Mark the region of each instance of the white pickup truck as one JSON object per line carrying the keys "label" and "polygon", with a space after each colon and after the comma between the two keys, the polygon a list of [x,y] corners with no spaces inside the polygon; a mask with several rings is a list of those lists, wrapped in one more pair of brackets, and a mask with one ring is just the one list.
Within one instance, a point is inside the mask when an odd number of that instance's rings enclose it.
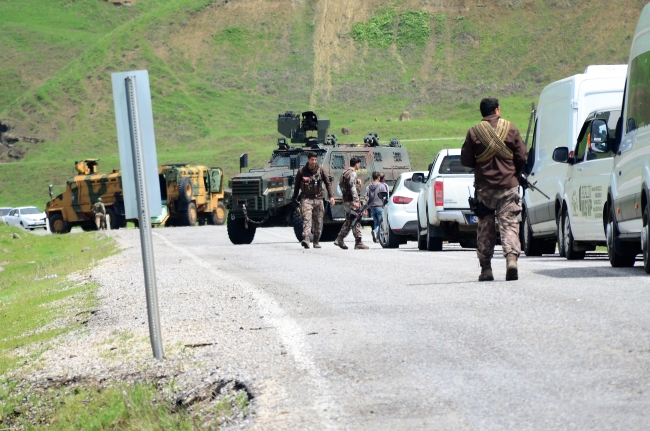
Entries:
{"label": "white pickup truck", "polygon": [[475,248],[477,243],[477,236],[478,220],[469,207],[468,198],[474,195],[474,175],[472,169],[462,166],[460,159],[461,149],[446,149],[439,152],[430,167],[428,175],[417,173],[413,175],[412,181],[425,183],[424,188],[419,192],[417,205],[418,231],[418,246],[419,250],[441,251],[443,242],[459,243],[464,248]]}

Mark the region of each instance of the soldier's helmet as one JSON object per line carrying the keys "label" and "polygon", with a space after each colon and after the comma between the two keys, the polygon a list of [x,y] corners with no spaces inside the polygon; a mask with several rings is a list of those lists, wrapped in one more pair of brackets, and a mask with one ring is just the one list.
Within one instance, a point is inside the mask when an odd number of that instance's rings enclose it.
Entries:
{"label": "soldier's helmet", "polygon": [[97,202],[102,202],[102,198],[100,196],[97,200]]}

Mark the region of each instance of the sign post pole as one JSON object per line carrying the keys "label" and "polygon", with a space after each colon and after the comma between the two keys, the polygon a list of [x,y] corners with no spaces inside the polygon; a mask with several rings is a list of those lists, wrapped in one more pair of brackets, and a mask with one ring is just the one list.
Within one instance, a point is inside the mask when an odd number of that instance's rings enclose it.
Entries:
{"label": "sign post pole", "polygon": [[136,76],[127,76],[125,80],[127,104],[134,172],[136,197],[138,205],[138,216],[145,284],[148,319],[150,338],[153,354],[156,359],[163,359],[164,355],[158,304],[156,277],[151,230],[151,215],[149,207],[143,148],[137,99],[136,82]]}

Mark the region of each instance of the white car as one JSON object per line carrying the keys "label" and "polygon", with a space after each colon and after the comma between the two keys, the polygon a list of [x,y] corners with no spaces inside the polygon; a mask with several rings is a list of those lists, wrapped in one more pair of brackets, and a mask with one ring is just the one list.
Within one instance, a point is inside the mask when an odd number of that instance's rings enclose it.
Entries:
{"label": "white car", "polygon": [[384,248],[398,248],[400,244],[404,244],[408,239],[417,240],[417,198],[420,190],[424,189],[424,183],[413,182],[412,179],[413,174],[427,175],[426,171],[402,173],[397,179],[390,194],[388,203],[384,208],[382,219],[379,229],[379,243]]}
{"label": "white car", "polygon": [[0,207],[0,222],[4,222],[5,220],[5,216],[9,214],[9,212],[14,208],[12,207]]}
{"label": "white car", "polygon": [[42,211],[35,207],[31,206],[29,207],[20,207],[12,209],[6,217],[5,215],[5,221],[8,225],[33,230],[36,228],[40,228],[47,229],[46,220],[46,214]]}

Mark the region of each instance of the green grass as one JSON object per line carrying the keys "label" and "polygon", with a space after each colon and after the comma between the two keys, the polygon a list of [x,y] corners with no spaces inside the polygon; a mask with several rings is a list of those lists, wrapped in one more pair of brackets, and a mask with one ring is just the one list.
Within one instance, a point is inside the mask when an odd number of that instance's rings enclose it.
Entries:
{"label": "green grass", "polygon": [[[94,292],[97,286],[92,283],[76,287],[70,282],[66,281],[66,276],[73,272],[87,268],[115,251],[114,243],[111,239],[99,237],[91,233],[37,236],[15,228],[0,224],[0,265],[5,269],[0,274],[0,376],[20,362],[30,364],[38,354],[25,358],[16,357],[16,349],[38,342],[46,341],[72,328],[68,326],[56,326],[49,329],[41,329],[58,318],[70,318],[70,305],[58,305],[74,297],[75,309],[92,307],[95,303]],[[20,239],[11,238],[13,233],[20,235]],[[56,278],[40,279],[56,274]],[[85,247],[89,247],[86,252],[80,251]]]}

